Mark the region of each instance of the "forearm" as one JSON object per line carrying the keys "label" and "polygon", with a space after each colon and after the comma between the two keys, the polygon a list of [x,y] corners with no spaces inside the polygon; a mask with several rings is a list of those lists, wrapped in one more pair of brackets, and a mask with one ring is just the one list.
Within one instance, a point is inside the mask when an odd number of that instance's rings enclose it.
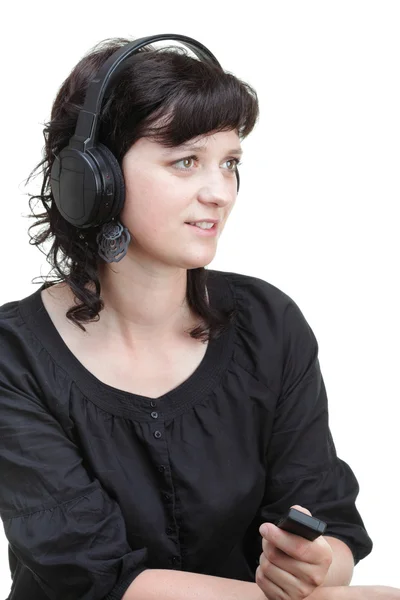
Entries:
{"label": "forearm", "polygon": [[[149,570],[143,572],[136,578],[123,596],[122,600],[181,600],[269,600],[255,583],[254,583],[173,570]],[[306,600],[400,600],[400,589],[383,586],[320,586]]]}
{"label": "forearm", "polygon": [[354,565],[354,560],[353,555],[349,547],[345,543],[338,539],[330,536],[325,536],[325,539],[331,547],[333,552],[333,559],[323,584],[324,587],[339,586],[346,586],[350,584],[353,575]]}
{"label": "forearm", "polygon": [[122,600],[168,600],[268,600],[256,583],[211,576],[189,572],[171,570],[147,569],[137,576],[123,596]]}
{"label": "forearm", "polygon": [[308,596],[306,600],[367,600],[362,593],[363,588],[350,586],[331,586],[333,587],[326,586],[322,587],[322,586],[315,589],[313,593]]}
{"label": "forearm", "polygon": [[307,600],[400,600],[400,589],[386,586],[344,586],[322,587],[317,588],[312,594],[307,597]]}

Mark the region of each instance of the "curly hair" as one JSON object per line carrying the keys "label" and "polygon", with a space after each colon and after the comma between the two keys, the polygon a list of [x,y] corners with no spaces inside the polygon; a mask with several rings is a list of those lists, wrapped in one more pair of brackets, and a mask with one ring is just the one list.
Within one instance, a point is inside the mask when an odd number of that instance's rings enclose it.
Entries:
{"label": "curly hair", "polygon": [[[242,140],[252,131],[258,119],[259,109],[257,94],[253,88],[219,67],[191,57],[184,48],[173,46],[158,48],[149,45],[142,48],[127,60],[125,66],[112,83],[103,104],[100,120],[98,141],[108,147],[120,165],[125,154],[136,141],[145,136],[168,147],[174,147],[203,134],[235,130]],[[52,268],[45,281],[44,287],[62,282],[67,283],[76,300],[66,313],[67,318],[85,331],[82,323],[98,320],[100,311],[104,308],[98,272],[102,259],[98,256],[96,237],[100,226],[85,228],[83,237],[82,230],[67,222],[58,211],[51,193],[50,175],[55,156],[67,145],[75,130],[78,114],[83,105],[87,87],[105,61],[119,48],[133,40],[125,38],[109,38],[95,45],[77,64],[62,84],[52,106],[50,121],[44,124],[44,139],[43,158],[27,178],[28,183],[34,174],[43,176],[39,195],[29,194],[30,217],[36,220],[29,228],[30,244],[40,247],[49,240],[52,244],[45,257]],[[205,294],[208,273],[205,267],[188,269],[186,298],[189,306],[203,322],[189,332],[192,337],[205,341],[218,336],[234,317],[234,311],[224,312],[208,304]],[[42,212],[34,212],[38,203]],[[32,229],[37,227],[41,229],[32,235]]]}

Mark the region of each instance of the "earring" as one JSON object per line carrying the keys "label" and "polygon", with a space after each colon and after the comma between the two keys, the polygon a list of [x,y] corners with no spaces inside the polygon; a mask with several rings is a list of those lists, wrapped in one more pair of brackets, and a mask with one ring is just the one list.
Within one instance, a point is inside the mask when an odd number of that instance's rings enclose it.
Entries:
{"label": "earring", "polygon": [[130,234],[127,228],[120,223],[113,220],[104,224],[96,237],[96,240],[98,244],[98,253],[103,260],[108,263],[114,262],[118,262],[126,255],[131,238]]}

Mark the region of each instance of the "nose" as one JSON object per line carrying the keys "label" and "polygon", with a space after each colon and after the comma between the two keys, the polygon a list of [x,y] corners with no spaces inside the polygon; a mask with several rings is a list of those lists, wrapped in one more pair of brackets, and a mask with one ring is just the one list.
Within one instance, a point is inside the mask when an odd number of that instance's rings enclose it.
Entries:
{"label": "nose", "polygon": [[226,176],[222,174],[218,174],[212,178],[208,177],[206,182],[201,186],[198,192],[198,201],[205,203],[212,203],[222,207],[226,206],[235,201],[237,193],[237,178],[232,176],[228,180]]}

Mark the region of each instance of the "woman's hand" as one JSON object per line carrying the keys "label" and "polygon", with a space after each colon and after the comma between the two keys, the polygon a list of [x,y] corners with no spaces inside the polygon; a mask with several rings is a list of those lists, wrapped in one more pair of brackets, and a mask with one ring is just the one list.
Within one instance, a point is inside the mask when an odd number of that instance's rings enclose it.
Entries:
{"label": "woman's hand", "polygon": [[[263,537],[262,543],[263,551],[260,557],[260,564],[256,571],[256,583],[269,600],[302,600],[308,597],[317,587],[321,586],[325,579],[333,558],[333,552],[327,541],[321,536],[313,541],[308,540],[294,534],[285,531],[268,522],[268,533],[264,535],[264,528],[266,524],[261,525],[260,532]],[[291,507],[311,516],[309,510],[297,505]]]}

